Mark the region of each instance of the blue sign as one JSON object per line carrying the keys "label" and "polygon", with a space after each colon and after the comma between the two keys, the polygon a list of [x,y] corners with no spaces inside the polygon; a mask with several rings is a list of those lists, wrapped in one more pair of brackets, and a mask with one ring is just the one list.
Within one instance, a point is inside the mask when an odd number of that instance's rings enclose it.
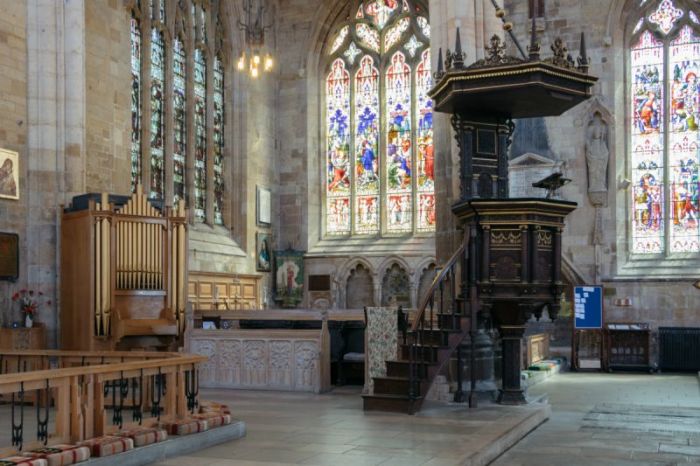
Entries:
{"label": "blue sign", "polygon": [[574,308],[575,316],[574,327],[577,329],[598,329],[602,328],[603,299],[603,291],[602,286],[578,286],[574,288]]}

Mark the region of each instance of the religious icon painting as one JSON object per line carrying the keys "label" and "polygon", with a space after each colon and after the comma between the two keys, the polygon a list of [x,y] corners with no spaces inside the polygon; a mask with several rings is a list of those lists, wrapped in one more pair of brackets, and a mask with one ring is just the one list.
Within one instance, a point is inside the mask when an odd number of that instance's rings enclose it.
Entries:
{"label": "religious icon painting", "polygon": [[304,261],[303,263],[304,252],[290,249],[285,250],[275,251],[275,301],[279,302],[282,307],[289,308],[294,308],[303,300],[304,278]]}
{"label": "religious icon painting", "polygon": [[268,233],[258,232],[256,236],[256,271],[269,272],[272,270],[271,263],[272,258],[271,249],[271,235]]}
{"label": "religious icon painting", "polygon": [[0,149],[0,198],[19,200],[20,187],[19,182],[19,168],[18,153],[16,152],[3,149]]}

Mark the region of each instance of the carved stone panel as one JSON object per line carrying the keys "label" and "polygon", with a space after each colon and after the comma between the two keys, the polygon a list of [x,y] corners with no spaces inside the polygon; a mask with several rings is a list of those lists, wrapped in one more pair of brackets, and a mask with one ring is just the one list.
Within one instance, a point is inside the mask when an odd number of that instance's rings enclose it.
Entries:
{"label": "carved stone panel", "polygon": [[315,376],[319,368],[319,345],[315,342],[304,341],[306,342],[296,342],[295,346],[294,357],[295,366],[294,369],[294,383],[297,390],[302,390],[307,391],[317,390],[316,384],[318,379]]}
{"label": "carved stone panel", "polygon": [[248,335],[246,331],[226,331],[216,332],[195,330],[190,340],[190,352],[209,357],[207,361],[200,366],[200,385],[204,388],[225,388],[278,390],[289,391],[310,391],[318,393],[321,389],[321,331],[315,336],[310,336],[308,332],[298,338],[294,338],[297,331],[288,331],[289,337],[285,334],[272,335],[268,337],[257,335]]}
{"label": "carved stone panel", "polygon": [[289,341],[271,341],[269,344],[269,382],[271,386],[289,389],[292,385],[291,361],[292,355],[292,343]]}
{"label": "carved stone panel", "polygon": [[220,358],[220,363],[217,367],[217,374],[216,381],[222,385],[237,385],[241,384],[241,342],[236,340],[220,340],[217,347]]}
{"label": "carved stone panel", "polygon": [[243,371],[242,384],[248,386],[265,386],[267,383],[267,359],[268,355],[266,349],[265,341],[253,340],[243,342]]}

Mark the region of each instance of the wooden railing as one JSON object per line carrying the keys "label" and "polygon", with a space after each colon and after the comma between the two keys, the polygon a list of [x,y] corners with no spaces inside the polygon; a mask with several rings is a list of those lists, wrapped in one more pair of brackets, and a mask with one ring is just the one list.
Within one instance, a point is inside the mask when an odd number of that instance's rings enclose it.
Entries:
{"label": "wooden railing", "polygon": [[[19,451],[49,444],[72,443],[137,426],[153,426],[159,423],[183,418],[189,413],[193,413],[198,404],[198,365],[208,358],[202,356],[174,353],[125,352],[15,351],[0,351],[3,372],[0,378],[0,398],[4,415],[0,419],[7,426],[0,426],[0,432],[10,433],[10,445],[0,444],[0,457],[14,454]],[[36,428],[35,440],[28,430],[30,425]],[[49,432],[50,424],[55,428]]]}
{"label": "wooden railing", "polygon": [[[461,294],[463,274],[467,273],[469,257],[466,252],[469,242],[465,240],[435,277],[425,296],[421,300],[409,332],[404,333],[404,344],[408,346],[409,372],[409,398],[414,399],[427,392],[432,380],[440,371],[460,340],[451,339],[447,342],[448,352],[441,351],[437,348],[445,345],[435,339],[443,338],[441,332],[445,330],[461,331],[463,336],[471,329],[461,329],[462,318],[465,317],[464,294]],[[460,390],[461,392],[461,380],[459,380]]]}

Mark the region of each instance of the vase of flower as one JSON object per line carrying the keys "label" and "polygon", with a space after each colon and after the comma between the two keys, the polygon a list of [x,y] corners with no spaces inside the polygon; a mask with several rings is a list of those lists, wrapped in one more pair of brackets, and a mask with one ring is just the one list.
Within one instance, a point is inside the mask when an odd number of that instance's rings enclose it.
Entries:
{"label": "vase of flower", "polygon": [[12,299],[13,301],[18,303],[24,319],[24,324],[27,329],[32,327],[37,313],[41,306],[46,305],[50,305],[52,301],[46,301],[44,294],[41,292],[36,292],[33,290],[23,289],[13,294]]}

